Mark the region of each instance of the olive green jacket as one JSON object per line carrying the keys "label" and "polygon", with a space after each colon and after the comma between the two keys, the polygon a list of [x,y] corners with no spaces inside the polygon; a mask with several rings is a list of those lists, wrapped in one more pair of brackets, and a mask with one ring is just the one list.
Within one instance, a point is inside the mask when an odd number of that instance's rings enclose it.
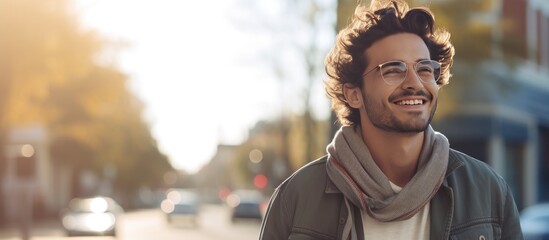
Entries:
{"label": "olive green jacket", "polygon": [[[445,181],[430,203],[430,239],[489,239],[519,240],[523,238],[520,225],[518,212],[511,192],[507,184],[494,170],[484,163],[460,152],[450,149],[448,166]],[[293,240],[308,239],[326,240],[331,239],[343,240],[343,228],[348,214],[354,215],[354,234],[347,239],[364,239],[362,223],[359,209],[354,205],[350,213],[346,208],[343,195],[328,178],[326,171],[326,165],[327,157],[325,156],[304,166],[287,179],[276,189],[271,198],[267,212],[262,224],[260,236],[260,240],[278,240],[289,239]]]}

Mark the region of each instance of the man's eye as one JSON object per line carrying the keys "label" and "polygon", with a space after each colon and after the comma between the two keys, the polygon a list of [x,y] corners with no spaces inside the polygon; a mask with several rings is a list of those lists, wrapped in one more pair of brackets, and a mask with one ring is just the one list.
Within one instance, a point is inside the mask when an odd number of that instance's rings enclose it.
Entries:
{"label": "man's eye", "polygon": [[404,73],[405,71],[404,69],[400,68],[392,67],[394,68],[388,68],[384,69],[383,74],[397,74]]}
{"label": "man's eye", "polygon": [[430,67],[424,66],[426,67],[421,67],[417,70],[418,72],[429,73],[433,73],[434,71],[434,69]]}

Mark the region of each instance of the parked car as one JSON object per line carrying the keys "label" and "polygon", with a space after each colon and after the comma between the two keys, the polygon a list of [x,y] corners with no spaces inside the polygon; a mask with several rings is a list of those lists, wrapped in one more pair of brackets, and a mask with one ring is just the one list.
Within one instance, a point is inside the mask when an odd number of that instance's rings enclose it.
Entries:
{"label": "parked car", "polygon": [[166,215],[168,222],[172,222],[177,219],[190,220],[191,223],[196,224],[198,223],[198,219],[200,208],[200,201],[199,194],[193,189],[185,189],[178,188],[174,189],[169,189],[166,193],[166,197],[161,203],[161,209]]}
{"label": "parked car", "polygon": [[99,196],[98,197],[86,198],[74,198],[69,202],[69,206],[61,211],[61,215],[62,225],[68,236],[90,236],[101,235],[116,236],[116,226],[120,216],[124,211],[122,207],[112,198]]}
{"label": "parked car", "polygon": [[521,211],[520,216],[521,225],[525,240],[549,240],[549,203],[541,203],[526,208]]}
{"label": "parked car", "polygon": [[265,198],[261,192],[254,190],[236,190],[231,193],[226,199],[227,203],[231,209],[231,221],[234,222],[240,219],[252,219],[261,220],[263,217],[263,209],[265,202]]}

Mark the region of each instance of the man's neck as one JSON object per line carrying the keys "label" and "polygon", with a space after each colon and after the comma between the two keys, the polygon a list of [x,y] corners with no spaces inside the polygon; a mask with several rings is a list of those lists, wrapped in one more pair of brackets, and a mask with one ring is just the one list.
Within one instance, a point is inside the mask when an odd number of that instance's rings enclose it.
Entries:
{"label": "man's neck", "polygon": [[371,126],[363,126],[362,131],[362,138],[370,151],[373,159],[381,170],[389,179],[393,183],[401,187],[405,186],[415,174],[417,170],[417,166],[423,143],[424,137],[424,132],[416,133],[405,133],[391,132]]}

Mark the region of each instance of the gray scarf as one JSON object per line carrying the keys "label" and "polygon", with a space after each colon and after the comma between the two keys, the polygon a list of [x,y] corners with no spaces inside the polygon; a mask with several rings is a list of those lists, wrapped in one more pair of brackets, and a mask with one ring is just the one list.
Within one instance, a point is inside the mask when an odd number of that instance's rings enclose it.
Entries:
{"label": "gray scarf", "polygon": [[[419,160],[416,174],[397,195],[391,188],[389,180],[374,161],[360,134],[361,130],[357,126],[357,131],[351,126],[343,126],[336,134],[333,140],[327,147],[328,154],[327,171],[329,178],[344,195],[346,199],[366,212],[372,217],[383,222],[409,219],[428,203],[438,190],[443,181],[448,163],[449,143],[445,136],[435,131],[429,126],[425,132],[424,141]],[[346,229],[350,226],[352,219],[347,220]]]}

